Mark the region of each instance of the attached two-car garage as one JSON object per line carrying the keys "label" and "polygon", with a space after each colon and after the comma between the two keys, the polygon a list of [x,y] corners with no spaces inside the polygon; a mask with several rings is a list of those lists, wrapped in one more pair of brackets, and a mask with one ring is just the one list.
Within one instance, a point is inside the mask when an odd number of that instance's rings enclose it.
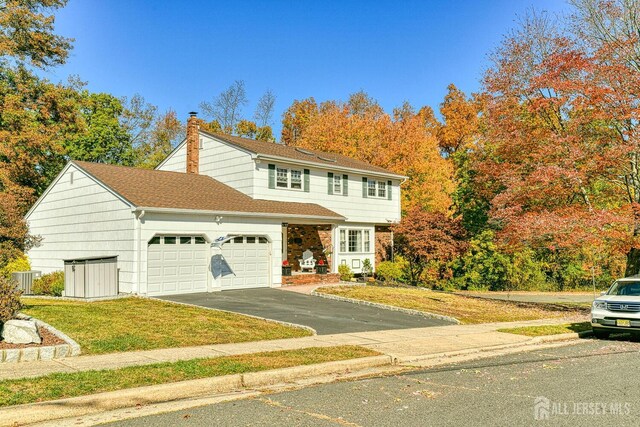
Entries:
{"label": "attached two-car garage", "polygon": [[148,242],[147,261],[147,294],[153,296],[205,292],[215,287],[223,289],[236,289],[266,287],[270,286],[270,266],[271,262],[269,241],[264,236],[236,236],[222,246],[222,255],[234,274],[229,274],[221,278],[217,286],[210,270],[211,246],[204,236],[164,235],[154,237]]}

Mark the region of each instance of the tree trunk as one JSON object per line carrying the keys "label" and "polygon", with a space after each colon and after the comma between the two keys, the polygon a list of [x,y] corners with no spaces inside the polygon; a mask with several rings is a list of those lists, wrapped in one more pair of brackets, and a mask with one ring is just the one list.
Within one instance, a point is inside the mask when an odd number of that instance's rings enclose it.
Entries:
{"label": "tree trunk", "polygon": [[638,274],[640,273],[640,248],[631,248],[627,253],[627,259],[625,275],[627,277]]}

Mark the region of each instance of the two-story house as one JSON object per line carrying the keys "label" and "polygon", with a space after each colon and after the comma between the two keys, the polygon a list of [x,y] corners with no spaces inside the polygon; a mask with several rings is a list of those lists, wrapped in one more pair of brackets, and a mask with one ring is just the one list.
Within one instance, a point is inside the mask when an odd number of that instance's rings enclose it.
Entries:
{"label": "two-story house", "polygon": [[28,252],[33,268],[45,273],[63,269],[63,260],[96,257],[117,257],[120,292],[147,295],[162,295],[258,287],[276,287],[282,284],[282,263],[286,259],[296,272],[304,251],[310,250],[318,261],[322,259],[334,274],[343,263],[359,274],[367,258],[375,269],[376,262],[385,257],[390,240],[389,225],[400,220],[400,185],[406,177],[349,157],[220,134],[210,134],[199,129],[197,119],[193,113],[188,122],[186,139],[154,170],[72,161],[67,165],[26,215],[31,233],[42,237],[41,245]]}

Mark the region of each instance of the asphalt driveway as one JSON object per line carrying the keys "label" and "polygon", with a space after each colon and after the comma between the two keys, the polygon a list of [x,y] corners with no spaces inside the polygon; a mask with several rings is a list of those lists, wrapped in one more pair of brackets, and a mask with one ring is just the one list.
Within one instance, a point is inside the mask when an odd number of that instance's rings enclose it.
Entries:
{"label": "asphalt driveway", "polygon": [[308,326],[316,330],[319,335],[354,332],[413,328],[448,325],[452,323],[438,319],[434,319],[366,306],[274,289],[263,288],[263,289],[235,290],[212,293],[198,293],[158,297],[161,299],[197,305],[205,307],[230,311]]}

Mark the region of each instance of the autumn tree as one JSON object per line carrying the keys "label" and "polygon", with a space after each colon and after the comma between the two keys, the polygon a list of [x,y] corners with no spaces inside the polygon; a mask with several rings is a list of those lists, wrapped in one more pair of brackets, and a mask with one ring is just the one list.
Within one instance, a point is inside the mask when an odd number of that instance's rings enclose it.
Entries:
{"label": "autumn tree", "polygon": [[139,140],[135,147],[136,166],[150,169],[154,168],[164,160],[169,155],[186,132],[185,126],[178,118],[174,110],[169,110],[163,114],[157,115],[156,114],[149,126],[149,130],[146,132],[147,136],[144,140]]}
{"label": "autumn tree", "polygon": [[410,285],[418,285],[425,280],[424,274],[429,267],[435,271],[434,277],[438,279],[449,279],[451,275],[447,264],[464,253],[466,246],[464,230],[459,221],[439,212],[428,212],[418,207],[412,207],[403,217],[400,223],[392,227],[396,235],[396,249],[408,262],[408,273]]}
{"label": "autumn tree", "polygon": [[36,0],[28,2],[18,1],[4,1],[0,6],[0,268],[38,240],[29,234],[23,215],[38,195],[58,172],[64,161],[63,141],[66,135],[76,132],[79,126],[75,110],[78,99],[74,85],[56,85],[40,78],[32,71],[31,67],[42,69],[64,63],[71,48],[71,40],[54,34],[54,16],[47,13],[67,4],[62,0]]}
{"label": "autumn tree", "polygon": [[409,176],[409,180],[403,186],[403,209],[418,205],[432,211],[447,212],[451,204],[450,193],[452,189],[450,164],[440,156],[437,139],[433,131],[427,124],[434,122],[433,113],[428,107],[417,111],[407,104],[395,110],[393,115],[387,114],[376,102],[362,91],[351,96],[347,102],[329,101],[318,104],[311,98],[301,101],[295,101],[283,115],[283,142],[289,145],[342,154]]}
{"label": "autumn tree", "polygon": [[21,65],[28,65],[43,69],[48,67],[65,63],[72,46],[73,40],[53,33],[55,19],[51,12],[66,5],[67,0],[31,0],[27,1],[15,0],[5,0],[0,5],[0,56],[4,61],[8,61]]}
{"label": "autumn tree", "polygon": [[[499,237],[510,244],[580,251],[587,247],[592,252],[607,251],[625,253],[627,257],[627,274],[637,274],[640,260],[639,242],[640,228],[640,178],[638,166],[638,99],[636,91],[640,84],[640,74],[630,59],[638,47],[638,38],[621,35],[618,42],[594,38],[584,40],[544,15],[534,14],[527,18],[517,30],[507,37],[494,56],[495,65],[487,74],[485,83],[490,96],[487,106],[487,134],[482,146],[481,174],[499,190],[492,200],[491,216],[500,227]],[[623,10],[626,2],[600,2],[600,6],[608,11],[608,19],[616,21],[630,14]],[[574,19],[585,20],[585,15],[579,15]]]}

